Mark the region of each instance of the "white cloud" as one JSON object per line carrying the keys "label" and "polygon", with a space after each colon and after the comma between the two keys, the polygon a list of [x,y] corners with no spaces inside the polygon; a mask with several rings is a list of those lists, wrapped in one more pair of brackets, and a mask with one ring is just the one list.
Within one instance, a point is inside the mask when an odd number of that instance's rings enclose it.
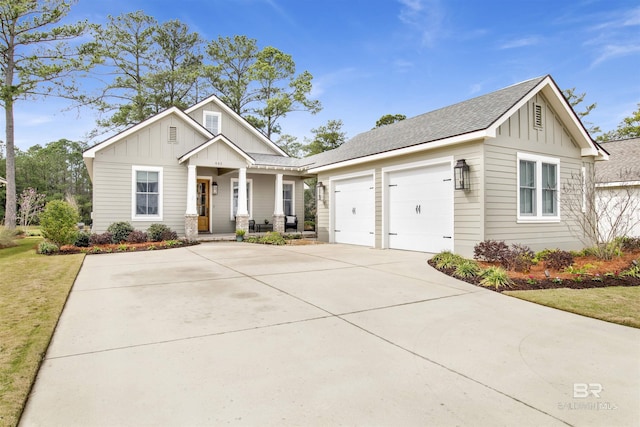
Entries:
{"label": "white cloud", "polygon": [[399,16],[399,19],[414,30],[419,32],[422,44],[430,47],[434,45],[436,40],[443,35],[444,12],[439,0],[398,0],[402,5]]}
{"label": "white cloud", "polygon": [[540,42],[540,38],[536,36],[527,37],[511,40],[504,43],[500,46],[500,49],[507,49],[518,48],[536,45]]}
{"label": "white cloud", "polygon": [[415,64],[413,62],[402,59],[398,59],[393,62],[393,66],[395,70],[401,73],[409,72],[412,68],[413,69]]}
{"label": "white cloud", "polygon": [[594,67],[599,64],[608,60],[616,58],[635,54],[636,53],[640,53],[640,45],[632,44],[634,45],[615,45],[612,44],[601,47],[599,56],[592,62],[591,67]]}
{"label": "white cloud", "polygon": [[322,75],[318,77],[314,77],[312,90],[310,94],[311,98],[318,98],[329,88],[348,80],[352,80],[356,75],[356,68],[352,67],[346,67],[327,74]]}

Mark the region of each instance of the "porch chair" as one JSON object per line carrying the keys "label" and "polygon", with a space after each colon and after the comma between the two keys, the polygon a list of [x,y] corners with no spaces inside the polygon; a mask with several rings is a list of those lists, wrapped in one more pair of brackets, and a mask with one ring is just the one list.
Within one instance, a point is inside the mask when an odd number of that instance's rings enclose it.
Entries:
{"label": "porch chair", "polygon": [[298,220],[296,215],[291,216],[289,216],[291,215],[285,216],[285,231],[286,233],[287,229],[292,228],[296,231],[297,231],[298,224]]}
{"label": "porch chair", "polygon": [[249,232],[255,232],[255,220],[249,220],[248,224]]}

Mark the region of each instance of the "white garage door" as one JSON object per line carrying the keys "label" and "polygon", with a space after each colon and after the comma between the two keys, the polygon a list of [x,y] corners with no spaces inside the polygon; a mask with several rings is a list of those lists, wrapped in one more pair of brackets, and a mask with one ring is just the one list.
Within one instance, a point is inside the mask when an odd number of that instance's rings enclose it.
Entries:
{"label": "white garage door", "polygon": [[343,243],[370,246],[374,246],[374,188],[372,176],[359,177],[336,181],[334,185],[334,242]]}
{"label": "white garage door", "polygon": [[389,248],[431,252],[435,253],[445,250],[453,250],[453,194],[452,169],[450,163],[392,172],[388,173],[387,209],[388,227],[388,242]]}

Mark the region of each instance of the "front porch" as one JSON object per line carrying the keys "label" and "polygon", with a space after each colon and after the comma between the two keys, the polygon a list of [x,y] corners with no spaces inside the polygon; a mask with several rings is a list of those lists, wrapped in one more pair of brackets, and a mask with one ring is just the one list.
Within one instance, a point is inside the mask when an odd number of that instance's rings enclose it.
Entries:
{"label": "front porch", "polygon": [[[235,241],[236,237],[235,233],[199,233],[195,240],[199,242],[207,242],[230,241]],[[297,232],[285,233],[288,235],[300,235],[302,240],[307,240],[316,241],[317,237],[317,233],[314,231],[303,231],[301,232]],[[244,235],[249,236],[261,237],[267,234],[267,232],[250,232]]]}

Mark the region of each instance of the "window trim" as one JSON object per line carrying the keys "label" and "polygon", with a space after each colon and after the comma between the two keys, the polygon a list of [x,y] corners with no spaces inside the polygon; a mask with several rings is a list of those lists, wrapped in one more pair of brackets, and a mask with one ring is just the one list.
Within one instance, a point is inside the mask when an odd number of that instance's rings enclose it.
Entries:
{"label": "window trim", "polygon": [[212,132],[207,129],[206,125],[206,121],[208,116],[216,116],[218,121],[218,134],[213,134],[216,135],[222,134],[222,114],[219,112],[212,111],[208,110],[203,110],[203,127],[212,133]]}
{"label": "window trim", "polygon": [[[518,152],[516,163],[516,201],[517,223],[556,223],[561,221],[561,209],[560,172],[560,159],[532,154]],[[521,214],[520,207],[520,164],[521,160],[535,162],[535,215],[527,215]],[[556,215],[547,215],[543,214],[542,195],[542,163],[548,164],[552,164],[556,166],[556,180],[557,210]]]}
{"label": "window trim", "polygon": [[285,204],[284,191],[284,185],[288,184],[292,186],[291,203],[292,211],[291,216],[296,215],[295,196],[296,190],[295,185],[295,181],[291,181],[283,180],[283,196],[282,194],[283,200],[282,198],[283,206],[283,211],[285,216],[287,215],[285,211],[285,207],[284,202]]}
{"label": "window trim", "polygon": [[[249,186],[249,190],[247,194],[249,205],[248,209],[249,219],[253,219],[253,179],[247,177],[246,181]],[[234,204],[233,206],[234,196],[234,183],[239,182],[239,178],[230,178],[230,220],[235,222],[235,216],[233,210]]]}
{"label": "window trim", "polygon": [[[131,178],[132,184],[131,207],[131,217],[132,221],[163,221],[163,167],[132,165],[132,174]],[[140,215],[136,213],[136,206],[137,202],[136,198],[137,192],[137,172],[158,172],[158,215]]]}

